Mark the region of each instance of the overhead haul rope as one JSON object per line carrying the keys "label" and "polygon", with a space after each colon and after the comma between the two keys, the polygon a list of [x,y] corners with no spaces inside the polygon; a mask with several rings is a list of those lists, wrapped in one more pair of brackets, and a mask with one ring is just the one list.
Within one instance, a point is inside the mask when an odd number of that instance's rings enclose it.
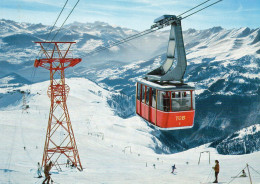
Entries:
{"label": "overhead haul rope", "polygon": [[[48,39],[52,32],[56,24],[62,13],[65,8],[66,4],[67,6],[68,0],[66,0],[65,5],[64,3],[63,7],[60,12],[56,20],[47,36],[47,39],[46,37],[45,42],[49,40]],[[32,82],[33,83],[36,71],[36,68],[34,68],[31,74]],[[36,58],[38,57],[41,51],[42,50],[40,50],[37,55]]]}
{"label": "overhead haul rope", "polygon": [[[78,4],[80,0],[78,0],[68,15],[64,21],[59,29],[53,37],[51,41],[52,42],[60,31],[70,16],[74,10],[75,8]],[[50,44],[50,42],[47,48],[48,50],[48,48]]]}
{"label": "overhead haul rope", "polygon": [[[70,16],[74,10],[75,8],[78,4],[80,0],[78,0],[70,12],[66,18],[63,22],[59,29],[58,30],[52,38],[50,42],[51,42],[53,41],[60,31]],[[49,43],[47,47],[46,48],[47,51],[51,43]],[[63,8],[61,12],[62,12],[64,8]],[[42,52],[41,57],[43,54]],[[67,3],[66,1],[65,5]],[[59,14],[58,18],[60,16]]]}
{"label": "overhead haul rope", "polygon": [[[156,29],[148,29],[133,35],[118,41],[111,43],[113,44],[108,44],[104,46],[102,46],[89,52],[82,56],[80,57],[84,57],[92,54],[97,53],[115,46],[117,46],[132,40],[146,35],[148,34],[156,31],[163,28],[165,26],[163,26]],[[180,20],[184,19],[205,9],[221,1],[223,0],[219,0],[209,5],[194,12],[182,18],[181,19],[181,15],[183,15],[197,8],[210,1],[211,0],[207,0],[188,10],[177,16],[179,19]],[[67,17],[66,18],[63,23],[59,29],[56,33],[51,40],[51,42],[53,41],[64,25],[79,2],[81,0],[78,0]],[[66,2],[58,17],[60,17],[60,15],[62,12],[67,2],[66,0]],[[57,17],[57,20],[55,21],[55,25],[58,19]],[[47,46],[47,50],[50,44],[49,42],[49,45]],[[33,77],[33,79],[35,75],[35,71]]]}
{"label": "overhead haul rope", "polygon": [[[117,46],[124,43],[137,38],[141,37],[145,35],[156,31],[166,26],[161,26],[163,27],[157,27],[157,29],[152,28],[150,29],[145,30],[141,32],[128,37],[118,41],[111,43],[113,44],[108,44],[100,47],[92,51],[88,52],[82,56],[80,57],[84,57],[92,54],[97,53],[115,46]],[[192,8],[177,16],[179,19],[180,20],[184,19],[203,10],[213,5],[218,3],[223,0],[219,0],[211,4],[196,11],[190,14],[189,14],[182,18],[181,15],[183,15],[197,8],[210,1],[211,0],[207,0],[202,3]]]}
{"label": "overhead haul rope", "polygon": [[181,20],[186,18],[201,11],[209,7],[214,5],[215,4],[216,4],[222,1],[223,0],[219,0],[209,5],[194,12],[182,18],[181,19]]}
{"label": "overhead haul rope", "polygon": [[[46,39],[45,42],[49,40],[48,39],[50,36],[52,32],[60,17],[66,6],[68,2],[68,0],[66,0],[66,1],[61,10],[50,31],[48,34]],[[61,26],[52,38],[51,41],[52,42],[60,31],[72,13],[73,12],[75,8],[78,4],[80,0],[78,0],[66,18],[63,22]],[[32,80],[32,84],[33,83],[35,76],[36,72],[36,68],[34,68],[31,75]],[[46,49],[47,50],[50,45],[50,43],[49,43]],[[38,57],[41,51],[41,49],[37,55],[37,57]],[[42,52],[41,57],[43,54]],[[30,87],[31,89],[31,86]]]}
{"label": "overhead haul rope", "polygon": [[57,18],[49,33],[46,39],[47,42],[48,40],[48,39],[55,26],[63,11],[68,1],[69,0],[67,0],[64,5]]}
{"label": "overhead haul rope", "polygon": [[[50,42],[52,42],[60,31],[70,16],[74,10],[75,8],[78,4],[80,0],[78,0],[70,12],[66,18],[63,22],[60,28],[59,29],[52,38]],[[64,5],[55,22],[46,40],[46,42],[48,38],[55,26],[57,22],[65,7],[68,1],[69,0],[67,0]],[[32,82],[34,80],[36,68],[34,68],[33,78]],[[51,43],[49,43],[46,49],[47,51]],[[40,50],[37,56],[38,58],[38,56],[41,51]],[[43,54],[42,52],[41,57]]]}
{"label": "overhead haul rope", "polygon": [[157,29],[155,30],[149,29],[147,30],[146,30],[134,35],[121,40],[108,45],[109,46],[101,46],[101,48],[96,49],[90,52],[89,52],[82,56],[80,57],[84,57],[98,52],[108,49],[112,47],[117,46],[124,43],[129,41],[143,36],[153,32],[157,31]]}
{"label": "overhead haul rope", "polygon": [[186,11],[179,15],[177,16],[179,17],[184,14],[186,14],[186,13],[191,11],[196,8],[208,2],[209,1],[211,0],[207,0],[202,3]]}
{"label": "overhead haul rope", "polygon": [[[57,18],[50,31],[48,34],[46,40],[45,38],[45,42],[49,40],[48,39],[51,34],[51,33],[53,30],[56,24],[62,13],[64,9],[67,4],[68,0],[66,0],[65,4],[64,5]],[[41,49],[37,55],[37,57],[38,57],[41,51]]]}

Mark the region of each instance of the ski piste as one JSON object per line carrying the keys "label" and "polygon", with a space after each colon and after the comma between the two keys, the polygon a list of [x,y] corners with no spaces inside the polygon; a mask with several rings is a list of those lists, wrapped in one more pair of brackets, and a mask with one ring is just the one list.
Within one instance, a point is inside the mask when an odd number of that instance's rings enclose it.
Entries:
{"label": "ski piste", "polygon": [[[130,176],[137,180],[134,183],[141,182],[143,178],[138,178],[141,170],[142,176],[147,176],[153,182],[162,178],[161,176],[168,172],[168,167],[172,159],[176,160],[181,172],[175,177],[182,182],[193,181],[195,177],[201,178],[208,172],[209,168],[206,164],[208,160],[202,159],[202,164],[197,167],[196,160],[197,152],[194,150],[184,157],[184,153],[177,154],[173,156],[158,154],[158,149],[165,151],[165,149],[157,138],[149,135],[153,130],[143,126],[143,122],[131,117],[130,121],[118,117],[114,117],[113,110],[99,106],[94,109],[91,107],[95,103],[106,105],[102,92],[93,90],[89,91],[97,98],[94,100],[91,98],[87,99],[83,95],[90,95],[85,91],[74,91],[74,95],[72,95],[73,101],[78,107],[71,111],[75,114],[81,112],[84,116],[75,118],[79,124],[77,129],[81,141],[85,160],[86,170],[91,172],[82,173],[72,173],[64,171],[58,174],[56,179],[63,183],[74,183],[69,179],[64,182],[64,177],[70,177],[84,179],[93,179],[93,183],[99,179],[99,183],[108,182],[116,182],[123,177],[122,181],[133,183],[129,177]],[[36,96],[41,95],[34,92],[28,99],[28,105],[30,102],[30,109],[23,109],[24,115],[19,116],[21,104],[12,104],[3,108],[6,114],[0,112],[0,116],[3,121],[1,124],[1,140],[4,139],[7,146],[10,142],[11,147],[5,147],[5,144],[0,146],[3,151],[1,163],[7,163],[4,167],[9,169],[1,169],[6,180],[4,183],[18,183],[22,181],[26,183],[31,183],[33,174],[29,172],[29,168],[34,168],[33,163],[35,164],[40,159],[36,156],[41,154],[36,146],[41,139],[38,135],[42,135],[42,128],[39,124],[44,120],[39,120],[39,116],[44,117],[44,113],[39,106],[46,108],[47,106],[43,99],[39,101],[43,104],[37,104],[40,98]],[[206,148],[200,149],[199,151],[209,150],[214,153],[212,159],[221,159],[221,169],[222,177],[226,179],[234,174],[234,170],[240,166],[243,162],[249,162],[253,164],[259,157],[254,152],[248,156],[238,156],[233,158],[217,154],[214,150],[207,145]],[[95,135],[97,128],[104,135],[105,139],[99,140]],[[91,114],[79,108],[83,108],[87,105],[92,110]],[[91,117],[94,113],[98,118],[90,118],[86,120],[86,116]],[[10,92],[10,88],[5,89],[1,88],[4,93]],[[148,166],[145,172],[144,162],[149,163]],[[170,178],[167,175],[164,179],[170,182]],[[98,115],[97,111],[107,109]],[[23,89],[15,86],[11,89]],[[113,160],[111,156],[117,157],[116,161]],[[185,165],[188,158],[190,165]],[[82,83],[74,83],[82,87]],[[25,98],[23,106],[27,106]],[[235,163],[234,159],[239,160],[239,163]],[[38,88],[41,92],[45,90],[42,88]],[[18,118],[20,122],[20,128],[17,122]],[[156,156],[161,158],[158,160],[155,159]],[[36,124],[30,123],[37,120]],[[82,82],[82,78],[76,78]],[[230,168],[231,162],[234,168]],[[110,97],[106,95],[106,100]],[[127,172],[122,174],[122,170]],[[81,174],[83,178],[78,177]],[[152,172],[155,177],[151,176]],[[89,103],[89,99],[93,100]],[[22,138],[22,142],[18,137]],[[39,149],[43,149],[40,145]],[[130,151],[126,149],[130,147]],[[153,163],[154,167],[150,167]],[[105,173],[96,173],[94,172],[101,172]],[[241,43],[241,40],[236,41]],[[98,125],[96,120],[99,120]],[[87,124],[80,124],[83,122]]]}

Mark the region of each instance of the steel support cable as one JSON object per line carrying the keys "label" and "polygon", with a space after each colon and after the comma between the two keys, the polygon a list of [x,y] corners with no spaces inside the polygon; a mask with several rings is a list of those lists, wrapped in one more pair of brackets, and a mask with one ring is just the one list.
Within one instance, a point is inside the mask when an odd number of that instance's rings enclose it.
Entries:
{"label": "steel support cable", "polygon": [[49,33],[46,39],[47,42],[48,40],[48,39],[56,24],[64,9],[68,1],[69,0],[66,0],[65,4],[64,5],[57,18]]}
{"label": "steel support cable", "polygon": [[206,180],[207,183],[211,178],[212,173],[213,169],[211,169],[209,174]]}
{"label": "steel support cable", "polygon": [[[110,48],[124,43],[129,41],[140,37],[145,35],[156,31],[166,26],[163,26],[163,27],[155,29],[148,29],[146,30],[131,36],[123,39],[119,41],[113,43],[107,46],[102,46],[102,47],[90,52],[89,52],[82,56],[80,57],[85,57],[85,56],[99,52]],[[209,5],[194,12],[180,19],[181,20],[186,18],[203,10],[223,0],[219,0]],[[187,11],[177,16],[178,17],[179,17],[184,14],[210,1],[211,0],[208,0],[206,1]],[[145,34],[142,34],[143,33]]]}
{"label": "steel support cable", "polygon": [[249,165],[250,168],[258,174],[260,175],[260,172],[259,172]]}
{"label": "steel support cable", "polygon": [[[70,16],[74,10],[75,8],[78,4],[80,0],[78,0],[68,15],[59,29],[53,37],[51,41],[52,42],[60,31]],[[47,48],[46,51],[48,48],[47,46]]]}
{"label": "steel support cable", "polygon": [[[140,35],[151,30],[152,29],[149,29],[145,30],[136,34],[132,35],[121,40],[116,41],[116,42],[111,43],[114,44],[115,44],[127,39],[129,39],[136,36]],[[110,43],[109,45],[111,45]]]}
{"label": "steel support cable", "polygon": [[145,34],[144,34],[134,37],[130,38],[132,39],[127,39],[119,42],[115,44],[112,44],[106,47],[103,47],[97,50],[96,50],[93,52],[87,53],[89,54],[87,55],[92,54],[105,50],[113,47],[116,46],[120,45],[129,41],[143,36],[152,32],[157,31],[155,30],[149,32]]}
{"label": "steel support cable", "polygon": [[[151,29],[146,30],[140,33],[142,33],[146,31],[150,31],[148,32],[147,33],[138,35],[139,34],[131,36],[131,38],[129,37],[117,42],[117,44],[112,44],[107,47],[103,47],[102,49],[95,51],[93,53],[101,51],[107,48],[110,48],[117,45],[124,43],[129,41],[140,37],[145,35],[156,31],[163,28],[163,27],[156,29],[155,30]],[[190,16],[211,6],[223,0],[219,0],[219,1],[213,3],[193,13],[186,16],[187,17],[181,18],[183,19],[188,17],[189,16]],[[199,4],[201,5],[198,5],[195,7],[189,10],[190,12],[193,9],[202,5],[211,0],[207,0],[209,1],[204,1],[206,2]],[[178,17],[183,14],[185,13],[183,13],[178,16]],[[90,53],[92,53],[91,51]]]}
{"label": "steel support cable", "polygon": [[129,37],[114,43],[107,46],[102,46],[102,47],[90,52],[89,52],[82,56],[83,57],[87,56],[91,54],[92,54],[108,49],[112,47],[117,46],[121,44],[125,43],[129,41],[143,36],[147,34],[149,34],[153,32],[157,31],[157,29],[155,30],[151,30],[150,28],[150,31],[143,34],[134,35],[136,36],[134,37]]}
{"label": "steel support cable", "polygon": [[207,0],[202,3],[184,12],[177,16],[177,17],[181,17],[180,16],[189,12],[193,10],[194,9],[195,9],[200,6],[208,2],[208,1],[212,1],[211,0]]}
{"label": "steel support cable", "polygon": [[[204,2],[188,10],[177,16],[178,17],[179,17],[184,14],[202,5],[208,2],[209,1],[211,0],[208,0]],[[146,30],[145,30],[141,32],[131,36],[123,39],[119,41],[115,42],[117,43],[132,37],[134,37],[145,32],[152,30],[153,29],[148,29]]]}
{"label": "steel support cable", "polygon": [[147,30],[141,32],[125,38],[117,41],[110,44],[109,44],[102,46],[101,47],[87,53],[85,54],[87,55],[94,54],[92,53],[99,52],[99,50],[104,50],[104,49],[113,47],[113,46],[121,44],[121,42],[123,42],[134,39],[149,33],[151,33],[147,31],[151,31],[151,29],[147,29]]}
{"label": "steel support cable", "polygon": [[[52,27],[49,33],[48,34],[46,40],[45,38],[45,42],[49,40],[48,39],[51,34],[51,33],[53,30],[56,24],[62,13],[64,9],[67,4],[68,0],[66,0],[65,4],[64,5],[57,18],[55,21],[55,22]],[[40,55],[41,49],[37,55],[38,58],[39,53]]]}
{"label": "steel support cable", "polygon": [[[71,13],[72,13],[79,2],[81,0],[78,0],[68,15],[64,21],[59,29],[53,37],[50,42],[52,42],[60,31],[66,22],[69,17],[70,17]],[[34,79],[36,71],[36,70],[35,68],[33,75],[33,79]],[[49,43],[46,49],[47,51],[51,43]],[[42,52],[41,56],[41,58],[43,54]]]}
{"label": "steel support cable", "polygon": [[[51,42],[53,41],[62,28],[66,22],[69,17],[70,17],[71,13],[72,13],[79,2],[81,0],[78,0],[68,15],[64,21],[59,29],[56,33],[51,40]],[[32,77],[34,80],[35,74],[36,68],[33,73],[33,77]],[[62,12],[64,8],[67,3],[68,0],[67,0],[61,12]],[[47,51],[49,47],[51,43],[50,43],[49,43],[46,49]],[[61,14],[60,12],[59,17]],[[42,52],[41,57],[43,54]]]}
{"label": "steel support cable", "polygon": [[[49,40],[48,39],[51,34],[51,33],[53,30],[56,24],[62,13],[68,2],[68,0],[66,0],[65,4],[64,4],[62,9],[59,14],[49,33],[48,34],[46,40],[45,38],[45,42]],[[34,68],[31,74],[32,82],[33,83],[34,82],[34,78],[36,73],[36,68]],[[40,50],[37,55],[36,58],[38,57],[41,51],[42,50]]]}
{"label": "steel support cable", "polygon": [[235,177],[230,180],[227,184],[230,184],[232,182],[238,177],[241,172],[247,168],[247,166],[243,168]]}
{"label": "steel support cable", "polygon": [[[59,29],[55,34],[51,40],[50,42],[52,42],[58,34],[68,19],[73,11],[74,11],[75,7],[76,7],[80,0],[78,0],[68,15],[64,21]],[[51,43],[49,43],[46,49],[47,51]]]}
{"label": "steel support cable", "polygon": [[209,5],[194,12],[182,18],[181,19],[181,20],[186,18],[199,12],[209,7],[214,5],[215,4],[219,3],[220,2],[224,0],[219,0]]}

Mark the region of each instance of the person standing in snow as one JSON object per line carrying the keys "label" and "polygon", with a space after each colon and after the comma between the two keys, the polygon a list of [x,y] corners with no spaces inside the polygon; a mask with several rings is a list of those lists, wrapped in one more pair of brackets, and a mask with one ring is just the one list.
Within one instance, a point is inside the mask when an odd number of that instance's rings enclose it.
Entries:
{"label": "person standing in snow", "polygon": [[42,177],[41,172],[42,168],[39,162],[38,162],[37,166],[37,170],[38,178],[41,178]]}
{"label": "person standing in snow", "polygon": [[170,173],[174,173],[174,171],[176,168],[175,163],[172,167],[172,172]]}
{"label": "person standing in snow", "polygon": [[219,161],[217,160],[215,160],[215,167],[211,167],[214,169],[215,173],[215,181],[212,183],[218,183],[218,176],[220,168],[219,165]]}
{"label": "person standing in snow", "polygon": [[69,167],[70,165],[70,161],[71,160],[67,159],[66,167]]}
{"label": "person standing in snow", "polygon": [[42,184],[45,184],[45,181],[47,181],[47,184],[49,184],[50,179],[51,179],[50,175],[49,171],[50,172],[52,165],[52,161],[50,161],[50,163],[45,166],[44,169],[45,179]]}

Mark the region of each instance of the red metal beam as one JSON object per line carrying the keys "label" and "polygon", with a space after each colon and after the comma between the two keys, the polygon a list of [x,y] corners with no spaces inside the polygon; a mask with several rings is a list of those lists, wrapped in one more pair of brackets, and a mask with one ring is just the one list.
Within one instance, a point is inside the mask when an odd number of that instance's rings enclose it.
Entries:
{"label": "red metal beam", "polygon": [[[42,164],[45,167],[48,162],[52,160],[54,165],[57,168],[61,168],[58,166],[64,164],[58,162],[62,154],[73,163],[72,164],[80,170],[83,170],[80,159],[77,147],[75,138],[72,127],[66,102],[69,91],[69,87],[65,82],[65,68],[72,67],[81,62],[82,58],[66,58],[66,56],[69,51],[71,44],[75,43],[77,42],[34,42],[40,44],[41,47],[47,58],[36,59],[34,65],[36,67],[42,67],[50,71],[50,85],[48,89],[47,93],[51,101],[49,117],[44,149]],[[51,55],[49,55],[43,46],[43,43],[54,43],[54,48],[51,52]],[[58,44],[70,44],[66,50],[65,54],[61,53]],[[60,134],[60,130],[64,131],[65,138],[59,139],[57,140]],[[58,53],[58,58],[54,58],[55,56],[55,52]]]}

